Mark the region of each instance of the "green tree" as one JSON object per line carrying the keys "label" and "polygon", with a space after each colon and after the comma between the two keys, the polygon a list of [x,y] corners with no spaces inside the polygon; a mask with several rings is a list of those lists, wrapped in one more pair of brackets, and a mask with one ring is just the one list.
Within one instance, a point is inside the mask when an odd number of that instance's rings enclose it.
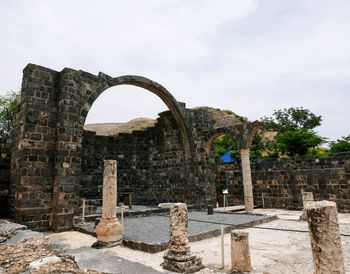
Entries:
{"label": "green tree", "polygon": [[1,96],[0,97],[0,137],[4,138],[8,137],[11,133],[13,129],[13,124],[14,118],[19,107],[20,98],[20,94],[15,92],[10,92],[5,95]]}
{"label": "green tree", "polygon": [[332,142],[330,142],[330,153],[332,154],[344,152],[350,152],[350,135],[347,136]]}
{"label": "green tree", "polygon": [[258,131],[255,135],[253,139],[252,145],[250,149],[250,157],[254,159],[259,159],[268,157],[268,158],[272,157],[274,158],[278,157],[278,153],[275,144],[275,140],[266,136],[266,130],[263,129]]}
{"label": "green tree", "polygon": [[239,151],[237,147],[235,139],[230,135],[228,134],[224,134],[215,139],[213,143],[214,145],[214,149],[215,155],[216,157],[220,157],[224,154],[229,151],[233,151],[231,153],[231,155],[233,158],[237,158],[237,155],[239,155]]}
{"label": "green tree", "polygon": [[302,107],[298,107],[294,108],[279,110],[274,110],[272,117],[263,117],[264,126],[268,130],[272,130],[276,131],[280,133],[297,130],[300,129],[311,130],[320,125],[321,125],[322,120],[321,116],[316,115],[309,110]]}
{"label": "green tree", "polygon": [[276,146],[279,151],[290,156],[302,155],[306,155],[309,149],[318,146],[325,142],[324,138],[321,137],[311,130],[301,128],[301,129],[292,130],[279,134],[277,134],[276,139]]}
{"label": "green tree", "polygon": [[316,115],[309,110],[301,107],[293,108],[279,110],[275,110],[272,117],[263,117],[264,126],[264,130],[277,132],[274,142],[274,148],[281,153],[291,156],[300,155],[298,156],[306,155],[309,149],[314,148],[324,143],[326,139],[316,134],[313,129],[321,124],[322,118]]}

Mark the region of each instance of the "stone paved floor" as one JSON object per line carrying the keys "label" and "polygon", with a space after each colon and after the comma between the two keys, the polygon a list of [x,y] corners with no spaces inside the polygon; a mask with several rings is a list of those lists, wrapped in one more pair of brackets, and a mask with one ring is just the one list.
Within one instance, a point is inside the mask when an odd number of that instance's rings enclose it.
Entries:
{"label": "stone paved floor", "polygon": [[[169,232],[169,216],[149,216],[151,217],[133,218],[125,218],[124,231],[125,238],[129,240],[140,241],[149,243],[156,242],[168,242],[170,237]],[[189,212],[189,226],[188,228],[189,236],[196,235],[205,232],[220,229],[221,225],[209,223],[203,223],[206,221],[218,223],[226,223],[236,225],[243,224],[248,222],[266,218],[262,215],[231,214],[224,214],[216,213],[212,215],[209,215],[205,212],[199,212],[195,211],[193,212]],[[228,225],[224,226],[228,228]]]}
{"label": "stone paved floor", "polygon": [[[170,222],[169,216],[165,215],[163,216],[153,216],[130,218],[124,218],[124,239],[134,241],[138,241],[148,243],[167,243],[170,237],[169,232]],[[229,225],[241,225],[253,221],[266,219],[266,215],[256,214],[232,214],[216,213],[212,215],[208,215],[207,212],[193,211],[189,213],[189,226],[188,228],[189,236],[197,235],[206,232],[217,230],[221,228],[221,223],[225,224],[224,227],[229,227]],[[90,232],[94,232],[94,227],[93,223],[86,223],[83,227]],[[205,223],[207,222],[213,222],[211,223]]]}

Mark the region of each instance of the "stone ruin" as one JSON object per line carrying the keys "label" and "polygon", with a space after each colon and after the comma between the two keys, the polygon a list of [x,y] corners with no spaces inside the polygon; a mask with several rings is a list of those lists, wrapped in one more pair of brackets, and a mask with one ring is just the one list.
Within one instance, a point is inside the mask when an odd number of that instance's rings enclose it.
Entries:
{"label": "stone ruin", "polygon": [[202,259],[191,253],[188,238],[188,212],[186,204],[180,203],[176,203],[171,206],[170,213],[170,237],[168,251],[163,255],[164,260],[163,264],[163,268],[176,272],[185,273],[191,273],[196,272],[203,268]]}
{"label": "stone ruin", "polygon": [[[187,202],[201,208],[216,202],[215,175],[216,162],[211,147],[212,142],[220,135],[227,134],[234,136],[241,151],[244,198],[246,211],[251,211],[254,207],[249,155],[253,137],[260,126],[258,122],[250,123],[245,119],[227,111],[222,111],[206,107],[187,109],[183,103],[179,103],[164,87],[146,78],[135,76],[125,76],[113,78],[102,73],[97,76],[85,72],[68,69],[58,72],[39,66],[30,64],[24,70],[21,94],[20,110],[16,118],[14,137],[9,146],[11,158],[10,208],[15,221],[27,225],[29,229],[63,231],[73,228],[73,217],[77,214],[79,197],[95,198],[102,188],[102,174],[104,169],[103,192],[104,203],[101,222],[96,228],[98,242],[116,244],[121,242],[121,228],[116,216],[116,188],[133,192],[137,203],[151,204],[167,201],[184,202],[173,205],[170,212],[170,238],[168,251],[164,255],[163,268],[181,272],[193,272],[203,268],[201,259],[190,252],[187,231]],[[101,93],[110,87],[124,84],[139,86],[159,96],[170,110],[162,113],[153,127],[126,133],[120,133],[115,136],[100,136],[94,132],[84,131],[84,122],[91,105]],[[303,192],[304,216],[308,221],[315,273],[345,273],[340,231],[338,221],[336,203],[327,201],[313,202],[312,192]],[[247,233],[234,231],[231,234],[231,259],[232,271],[252,271]]]}
{"label": "stone ruin", "polygon": [[[73,218],[78,212],[79,197],[94,198],[102,196],[101,188],[102,184],[103,164],[104,159],[113,159],[118,161],[118,191],[132,191],[135,203],[144,204],[157,204],[161,202],[183,202],[199,207],[216,204],[217,198],[215,183],[215,160],[211,147],[213,141],[220,135],[231,134],[235,139],[244,156],[249,152],[253,137],[259,127],[259,122],[251,122],[231,112],[204,107],[189,109],[184,104],[179,102],[161,85],[147,78],[132,75],[116,77],[111,77],[103,73],[95,75],[83,71],[66,68],[59,72],[38,65],[30,64],[24,68],[21,92],[21,102],[11,146],[11,160],[10,209],[15,222],[26,224],[30,229],[63,231],[73,228]],[[154,126],[146,129],[110,136],[100,136],[93,132],[84,131],[84,123],[90,108],[99,95],[107,89],[119,85],[135,85],[155,94],[165,103],[169,110],[160,114]],[[243,161],[243,169],[244,195],[246,199],[246,208],[249,212],[253,207],[249,157],[242,157]]]}

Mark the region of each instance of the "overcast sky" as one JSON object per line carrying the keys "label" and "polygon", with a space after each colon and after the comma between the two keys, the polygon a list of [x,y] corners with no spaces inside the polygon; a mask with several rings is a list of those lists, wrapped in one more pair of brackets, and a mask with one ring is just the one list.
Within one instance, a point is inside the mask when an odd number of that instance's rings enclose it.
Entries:
{"label": "overcast sky", "polygon": [[[114,77],[129,74],[145,76],[161,84],[169,90],[178,101],[185,102],[189,108],[205,105],[233,111],[252,120],[271,115],[274,109],[302,106],[323,117],[323,125],[316,130],[322,135],[334,140],[350,133],[350,0],[321,1],[293,0],[262,0],[258,1],[240,0],[127,0],[122,1],[54,0],[0,0],[0,68],[1,94],[20,88],[23,68],[29,63],[39,64],[60,71],[65,67],[84,70],[96,74],[101,71]],[[88,115],[88,122],[112,122],[125,121],[138,117],[157,117],[157,113],[166,109],[164,103],[153,94],[136,87],[119,86],[107,90],[97,99]]]}

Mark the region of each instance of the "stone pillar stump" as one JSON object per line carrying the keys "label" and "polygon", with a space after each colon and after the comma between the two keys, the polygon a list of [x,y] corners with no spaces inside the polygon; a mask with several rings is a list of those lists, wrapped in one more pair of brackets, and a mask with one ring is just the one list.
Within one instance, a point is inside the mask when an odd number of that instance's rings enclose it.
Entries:
{"label": "stone pillar stump", "polygon": [[112,246],[120,244],[122,241],[122,231],[121,226],[116,216],[117,194],[117,160],[105,160],[104,163],[103,191],[103,196],[102,215],[101,220],[96,227],[97,243],[94,244],[95,247],[107,245],[108,246]]}
{"label": "stone pillar stump", "polygon": [[198,257],[190,252],[190,247],[188,244],[188,212],[186,204],[182,203],[176,203],[171,206],[170,213],[170,238],[168,251],[163,255],[164,261],[162,265],[164,269],[180,273],[192,273],[198,271],[204,267],[202,264],[202,259]]}
{"label": "stone pillar stump", "polygon": [[231,271],[234,272],[249,272],[252,270],[251,263],[249,244],[248,237],[248,232],[240,231],[231,231]]}
{"label": "stone pillar stump", "polygon": [[250,156],[250,149],[241,149],[240,153],[241,155],[242,172],[243,182],[244,193],[245,211],[249,212],[253,212],[254,208],[253,194],[252,179],[251,175]]}
{"label": "stone pillar stump", "polygon": [[337,208],[335,203],[330,201],[321,201],[317,202],[311,202],[306,205],[307,216],[313,257],[314,273],[317,274],[325,274],[332,273],[343,274],[345,273],[342,246],[337,213]]}
{"label": "stone pillar stump", "polygon": [[314,202],[313,192],[306,192],[302,191],[301,193],[302,195],[303,211],[301,217],[300,215],[300,220],[302,220],[306,221],[307,219],[307,215],[306,210],[305,208],[308,203],[313,202]]}

